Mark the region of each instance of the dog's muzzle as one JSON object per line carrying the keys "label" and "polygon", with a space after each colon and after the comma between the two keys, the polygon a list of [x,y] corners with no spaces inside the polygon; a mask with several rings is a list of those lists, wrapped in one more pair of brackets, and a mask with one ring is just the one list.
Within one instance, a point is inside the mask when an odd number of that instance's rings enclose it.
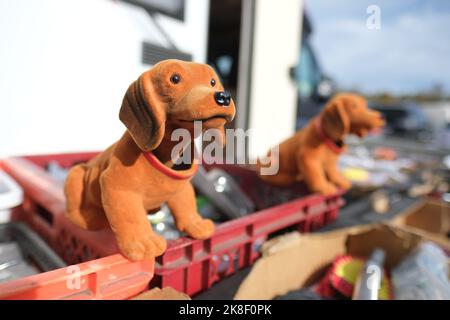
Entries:
{"label": "dog's muzzle", "polygon": [[214,97],[216,102],[219,106],[229,106],[231,101],[231,95],[226,91],[219,91],[214,93]]}

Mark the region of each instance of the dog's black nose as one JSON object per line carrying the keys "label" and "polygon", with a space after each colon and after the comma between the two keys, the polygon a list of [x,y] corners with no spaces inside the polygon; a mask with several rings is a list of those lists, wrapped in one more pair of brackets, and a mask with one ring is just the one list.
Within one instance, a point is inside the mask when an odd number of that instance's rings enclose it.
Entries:
{"label": "dog's black nose", "polygon": [[217,91],[216,93],[215,91],[214,97],[217,104],[221,106],[229,106],[231,101],[231,95],[226,91]]}

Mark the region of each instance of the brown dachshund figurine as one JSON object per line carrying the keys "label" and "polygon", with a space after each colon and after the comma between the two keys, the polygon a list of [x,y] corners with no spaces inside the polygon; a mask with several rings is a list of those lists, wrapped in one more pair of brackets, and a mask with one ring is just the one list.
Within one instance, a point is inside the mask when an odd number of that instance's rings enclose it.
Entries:
{"label": "brown dachshund figurine", "polygon": [[274,175],[260,175],[263,180],[278,186],[287,186],[298,180],[304,180],[311,191],[327,195],[333,194],[340,188],[345,190],[351,188],[351,182],[342,176],[338,169],[337,164],[340,153],[345,150],[343,139],[346,134],[355,134],[362,138],[371,130],[382,127],[385,123],[380,113],[369,109],[366,101],[363,97],[353,94],[339,94],[332,98],[321,113],[310,121],[308,125],[280,144],[278,152],[270,151],[268,155],[270,161],[278,161],[279,172]]}
{"label": "brown dachshund figurine", "polygon": [[[171,136],[174,129],[183,128],[193,135],[194,121],[202,121],[202,130],[211,129],[219,129],[223,144],[225,138],[224,133],[224,125],[233,120],[235,113],[235,106],[228,93],[224,89],[213,69],[207,65],[173,60],[166,60],[157,64],[131,84],[124,97],[120,111],[120,118],[127,128],[121,139],[99,155],[87,163],[77,165],[71,169],[65,184],[65,192],[67,200],[67,217],[80,227],[90,230],[98,230],[110,226],[115,235],[119,248],[124,255],[132,260],[142,260],[160,255],[166,250],[166,240],[154,233],[147,218],[147,213],[157,211],[166,202],[174,217],[177,229],[196,239],[205,239],[212,235],[214,228],[213,222],[202,218],[197,211],[195,193],[190,181],[197,169],[197,164],[193,163],[180,165],[173,161],[171,152],[178,141],[172,141]],[[193,148],[191,142],[189,148]]]}

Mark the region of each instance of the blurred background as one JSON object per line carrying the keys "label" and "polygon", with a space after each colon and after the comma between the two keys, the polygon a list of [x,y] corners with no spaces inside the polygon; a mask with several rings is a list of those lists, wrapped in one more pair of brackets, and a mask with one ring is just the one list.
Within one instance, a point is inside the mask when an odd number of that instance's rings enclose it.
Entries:
{"label": "blurred background", "polygon": [[383,112],[388,122],[385,135],[425,142],[443,150],[449,148],[450,98],[450,3],[436,0],[424,1],[405,0],[389,1],[367,1],[289,0],[282,3],[267,0],[53,0],[0,0],[0,156],[77,151],[101,150],[119,138],[124,129],[118,118],[118,112],[125,89],[142,72],[161,59],[174,58],[207,63],[215,68],[237,103],[238,113],[233,126],[258,132],[249,138],[249,156],[255,156],[290,135],[316,115],[331,96],[338,91],[358,92],[369,98],[371,107]]}
{"label": "blurred background", "polygon": [[[91,233],[65,224],[63,186],[69,167],[87,160],[119,139],[125,129],[118,116],[124,94],[131,82],[159,61],[172,58],[210,64],[236,102],[237,114],[230,127],[249,131],[246,153],[252,159],[293,134],[318,114],[334,94],[344,91],[359,93],[367,98],[371,108],[381,111],[388,124],[383,130],[361,139],[351,136],[346,138],[346,152],[339,155],[340,172],[354,184],[346,193],[325,198],[312,194],[300,182],[288,188],[276,187],[263,182],[252,168],[228,164],[201,167],[193,179],[198,211],[218,224],[253,214],[254,218],[228,225],[218,237],[186,251],[185,243],[160,262],[164,269],[156,281],[173,281],[193,295],[242,267],[248,267],[260,253],[262,242],[288,231],[321,231],[391,220],[399,215],[413,212],[410,226],[432,233],[448,247],[450,226],[450,2],[438,0],[418,1],[412,0],[121,0],[0,0],[0,222],[24,221],[35,230],[70,264],[91,260],[114,252],[115,241],[103,237],[105,233]],[[147,216],[154,230],[169,240],[183,237],[176,227],[168,206]],[[422,269],[404,278],[415,279],[421,288],[437,287]],[[439,268],[443,277],[449,274],[446,260],[442,264],[428,261],[425,265]],[[38,273],[33,264],[26,274]],[[409,238],[401,247],[412,248]],[[9,237],[3,237],[0,229],[0,245]],[[407,285],[404,290],[408,294],[414,291]],[[444,294],[450,297],[448,285]]]}
{"label": "blurred background", "polygon": [[[321,78],[331,78],[336,89],[359,92],[371,100],[373,107],[383,112],[388,120],[388,131],[393,134],[413,136],[417,138],[429,138],[432,132],[437,134],[436,138],[442,138],[449,120],[450,76],[450,62],[448,58],[450,51],[449,33],[450,27],[450,3],[439,1],[418,1],[410,0],[388,1],[355,1],[347,0],[332,4],[329,0],[307,1],[305,6],[313,32],[304,40],[302,48],[307,52],[300,60],[303,66],[312,70],[318,68],[318,72],[300,73],[299,90],[301,98],[309,99]],[[302,110],[300,105],[299,114],[309,116],[309,107]],[[362,13],[366,13],[366,24],[362,20]],[[323,74],[312,81],[315,73]],[[440,140],[446,146],[445,139]],[[374,22],[372,17],[380,21]]]}

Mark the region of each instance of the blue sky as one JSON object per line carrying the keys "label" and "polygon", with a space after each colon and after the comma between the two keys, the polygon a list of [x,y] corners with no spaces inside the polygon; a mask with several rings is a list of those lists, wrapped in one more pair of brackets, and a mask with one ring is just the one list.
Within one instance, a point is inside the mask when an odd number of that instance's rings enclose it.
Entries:
{"label": "blue sky", "polygon": [[[446,93],[450,94],[450,0],[384,0],[379,1],[373,0],[305,0],[305,7],[313,26],[312,44],[317,52],[319,60],[325,72],[336,80],[342,89],[356,88],[367,93],[386,91],[398,94],[413,93],[430,89],[434,84],[441,83]],[[365,11],[370,4],[380,6],[381,20],[381,29],[372,31],[366,27],[366,21],[369,16]]]}

